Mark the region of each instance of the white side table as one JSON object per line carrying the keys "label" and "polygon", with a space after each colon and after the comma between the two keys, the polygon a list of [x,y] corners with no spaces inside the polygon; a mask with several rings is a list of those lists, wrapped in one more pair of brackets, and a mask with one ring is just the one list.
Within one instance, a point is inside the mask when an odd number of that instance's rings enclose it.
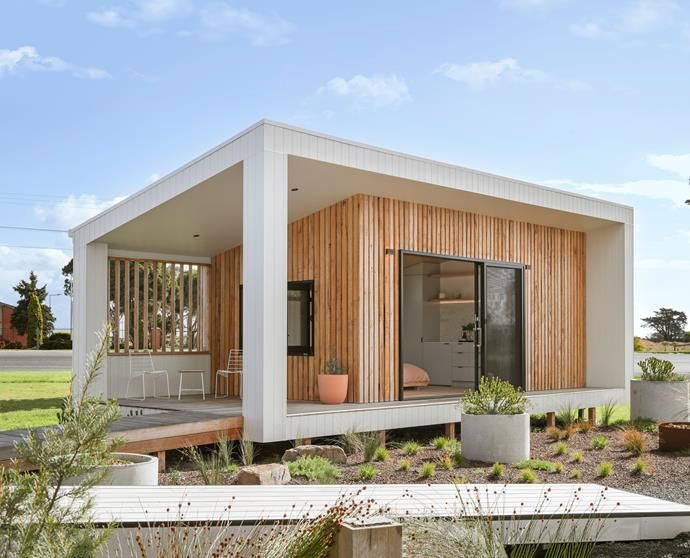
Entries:
{"label": "white side table", "polygon": [[[194,392],[196,393],[201,392],[204,401],[205,399],[205,387],[204,380],[205,370],[199,370],[186,369],[182,370],[179,370],[179,377],[178,400],[182,399],[181,398],[182,392]],[[183,378],[188,375],[192,375],[193,374],[198,374],[201,379],[201,387],[183,388]]]}

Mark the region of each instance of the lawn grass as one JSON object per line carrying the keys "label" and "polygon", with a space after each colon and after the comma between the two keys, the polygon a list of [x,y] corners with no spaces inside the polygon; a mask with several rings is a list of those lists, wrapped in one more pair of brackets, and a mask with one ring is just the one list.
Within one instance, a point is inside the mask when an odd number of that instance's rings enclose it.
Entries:
{"label": "lawn grass", "polygon": [[0,431],[37,426],[43,426],[57,423],[57,412],[63,399],[68,393],[71,372],[52,372],[22,371],[20,372],[0,372]]}

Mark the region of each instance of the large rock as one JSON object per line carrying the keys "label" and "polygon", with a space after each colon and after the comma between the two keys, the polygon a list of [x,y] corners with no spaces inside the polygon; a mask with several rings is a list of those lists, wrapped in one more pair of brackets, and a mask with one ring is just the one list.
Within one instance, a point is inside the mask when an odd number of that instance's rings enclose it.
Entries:
{"label": "large rock", "polygon": [[263,464],[261,465],[254,465],[243,467],[238,474],[236,482],[241,485],[281,485],[289,483],[291,478],[288,468],[282,464]]}
{"label": "large rock", "polygon": [[315,457],[323,457],[336,464],[345,464],[347,460],[346,454],[341,447],[333,445],[302,445],[286,450],[281,461],[288,462],[296,461],[300,456]]}

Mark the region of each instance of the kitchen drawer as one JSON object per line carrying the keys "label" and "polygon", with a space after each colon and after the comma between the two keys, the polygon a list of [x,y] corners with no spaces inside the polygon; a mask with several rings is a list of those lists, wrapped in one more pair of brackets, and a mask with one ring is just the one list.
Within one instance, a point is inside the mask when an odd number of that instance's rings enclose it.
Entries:
{"label": "kitchen drawer", "polygon": [[470,382],[474,383],[475,373],[474,366],[453,366],[452,371],[452,377],[453,383],[460,382]]}
{"label": "kitchen drawer", "polygon": [[470,352],[460,352],[456,350],[453,350],[451,356],[451,365],[468,366],[474,366],[474,351]]}

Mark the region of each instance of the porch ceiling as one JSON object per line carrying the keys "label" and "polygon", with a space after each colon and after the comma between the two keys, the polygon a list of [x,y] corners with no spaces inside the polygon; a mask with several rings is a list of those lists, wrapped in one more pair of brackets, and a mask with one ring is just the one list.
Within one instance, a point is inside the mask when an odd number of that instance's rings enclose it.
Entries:
{"label": "porch ceiling", "polygon": [[[557,210],[549,209],[476,193],[458,190],[298,157],[290,155],[288,175],[289,200],[288,217],[291,222],[356,194],[368,194],[494,216],[583,231],[592,230],[607,225],[609,221]],[[209,257],[242,243],[242,164],[240,163],[217,174],[103,236],[99,239],[114,249],[177,255]]]}

